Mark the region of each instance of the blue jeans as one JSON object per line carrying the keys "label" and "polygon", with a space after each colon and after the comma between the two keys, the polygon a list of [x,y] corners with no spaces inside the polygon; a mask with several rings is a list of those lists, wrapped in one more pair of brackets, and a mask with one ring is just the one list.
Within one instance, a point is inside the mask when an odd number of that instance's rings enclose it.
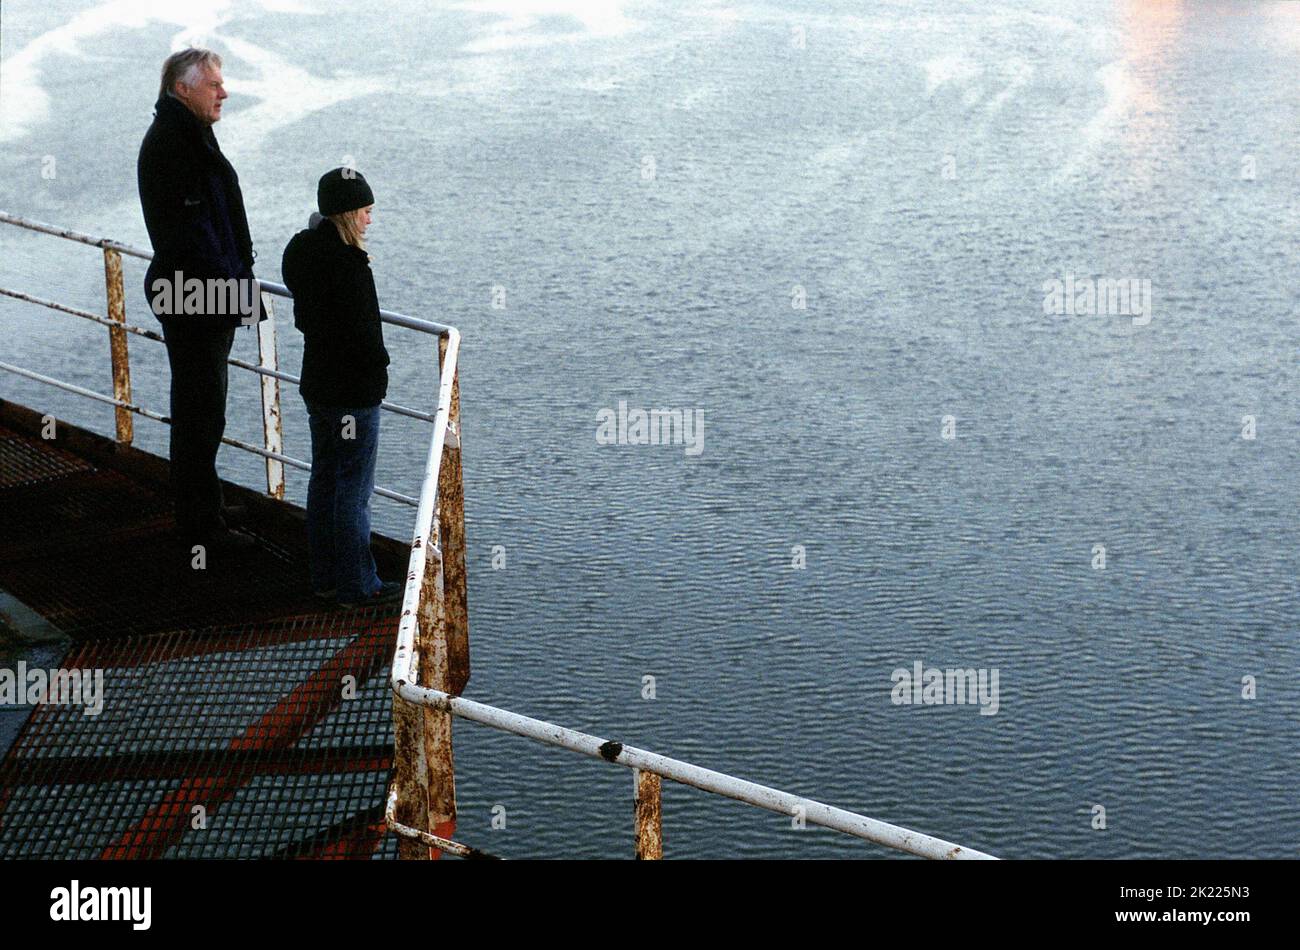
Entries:
{"label": "blue jeans", "polygon": [[378,592],[381,586],[370,545],[371,534],[369,504],[374,485],[379,428],[379,407],[345,408],[321,406],[305,399],[308,408],[312,445],[312,466],[308,488],[307,521],[311,583],[315,591],[337,590],[339,600],[356,601]]}

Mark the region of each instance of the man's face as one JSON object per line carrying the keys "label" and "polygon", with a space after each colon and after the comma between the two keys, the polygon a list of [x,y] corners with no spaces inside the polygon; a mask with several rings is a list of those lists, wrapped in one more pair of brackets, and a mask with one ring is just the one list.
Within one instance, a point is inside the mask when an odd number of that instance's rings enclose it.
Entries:
{"label": "man's face", "polygon": [[175,94],[195,116],[210,126],[220,120],[223,101],[228,97],[220,67],[210,67],[205,69],[200,69],[194,85],[190,86],[178,82],[175,89]]}

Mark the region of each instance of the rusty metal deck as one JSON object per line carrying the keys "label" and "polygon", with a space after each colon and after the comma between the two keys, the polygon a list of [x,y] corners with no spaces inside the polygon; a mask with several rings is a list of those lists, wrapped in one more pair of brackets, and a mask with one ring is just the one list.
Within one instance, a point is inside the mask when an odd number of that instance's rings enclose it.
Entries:
{"label": "rusty metal deck", "polygon": [[[317,602],[308,589],[302,510],[235,485],[226,485],[228,501],[247,506],[256,548],[236,556],[211,555],[206,570],[194,571],[173,545],[165,461],[60,422],[53,440],[40,438],[40,419],[30,410],[0,400],[0,588],[41,615],[71,639],[59,668],[103,671],[103,711],[92,717],[76,706],[38,704],[0,765],[0,858],[343,858],[396,856],[394,841],[384,835],[384,808],[393,755],[391,694],[387,680],[399,609],[345,611]],[[376,537],[376,558],[385,577],[403,576],[407,548]]]}

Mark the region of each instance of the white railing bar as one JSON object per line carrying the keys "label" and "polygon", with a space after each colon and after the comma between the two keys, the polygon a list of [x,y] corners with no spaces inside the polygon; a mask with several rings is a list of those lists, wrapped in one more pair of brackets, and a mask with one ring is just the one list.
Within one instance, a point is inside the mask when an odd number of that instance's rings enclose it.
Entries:
{"label": "white railing bar", "polygon": [[[299,376],[283,371],[270,369],[232,357],[226,361],[231,365],[265,376],[273,377],[294,384],[300,384],[301,380]],[[429,423],[433,423],[437,414],[432,414],[383,400],[380,405],[381,409]]]}
{"label": "white railing bar", "polygon": [[123,408],[156,421],[170,424],[170,418],[134,404],[119,400],[112,396],[107,395],[4,362],[0,362],[0,369],[80,395],[87,398]]}
{"label": "white railing bar", "polygon": [[[437,336],[446,336],[453,328],[448,325],[414,317],[394,311],[380,308],[379,312],[382,321],[394,325]],[[285,298],[292,299],[292,294],[283,284],[258,278],[260,290]]]}
{"label": "white railing bar", "polygon": [[411,507],[418,507],[418,500],[417,498],[388,489],[376,486],[373,493]]}
{"label": "white railing bar", "polygon": [[[86,319],[111,328],[120,328],[130,333],[161,343],[166,343],[161,333],[131,324],[119,323],[99,315],[21,292],[0,288],[0,294]],[[269,376],[294,384],[300,384],[300,377],[283,371],[271,369],[231,357],[226,360],[228,364],[265,376]],[[434,421],[435,415],[398,404],[383,400],[380,408],[390,412],[430,423]]]}
{"label": "white railing bar", "polygon": [[0,287],[0,294],[16,299],[28,302],[93,321],[112,328],[120,328],[128,332],[159,342],[164,342],[161,333],[132,325],[117,322],[94,313],[65,305],[21,292]]}
{"label": "white railing bar", "polygon": [[416,659],[415,644],[418,608],[428,549],[432,544],[432,527],[437,507],[437,496],[440,468],[447,433],[453,385],[456,375],[460,341],[460,333],[451,327],[442,368],[433,438],[430,444],[420,490],[407,577],[392,669],[392,682],[395,690],[400,677],[418,683],[418,675],[413,674]]}
{"label": "white railing bar", "polygon": [[[0,210],[0,222],[5,223],[97,247],[112,249],[124,254],[144,260],[153,260],[153,255],[150,251],[127,244],[26,218]],[[446,335],[452,328],[448,325],[413,317],[381,308],[380,313],[381,320],[390,324],[438,336]],[[292,295],[285,286],[279,283],[259,279],[258,283],[262,291],[278,296],[292,299]]]}
{"label": "white railing bar", "polygon": [[[222,442],[260,456],[278,461],[284,464],[308,472],[312,470],[309,462],[266,449],[231,437],[223,436]],[[418,499],[377,485],[373,493],[415,508],[418,504]]]}
{"label": "white railing bar", "polygon": [[[98,401],[123,408],[140,415],[170,426],[171,418],[135,404],[20,367],[0,361],[0,369]],[[271,458],[287,465],[307,471],[311,470],[310,463],[293,457],[271,451],[231,437],[222,436],[223,443],[266,458]],[[377,485],[374,490],[375,494],[412,507],[418,507],[418,499]]]}
{"label": "white railing bar", "polygon": [[408,826],[398,821],[395,816],[398,793],[395,785],[390,785],[385,813],[385,825],[388,830],[401,836],[420,841],[424,844],[466,859],[480,859],[501,860],[499,857],[425,831]]}
{"label": "white railing bar", "polygon": [[152,260],[152,254],[148,251],[110,239],[97,237],[70,229],[28,219],[0,210],[0,221],[28,229],[97,247],[115,250],[123,254],[147,260]]}
{"label": "white railing bar", "polygon": [[655,773],[665,778],[790,817],[799,815],[809,822],[894,849],[932,859],[996,859],[991,855],[925,834],[679,760],[610,741],[516,713],[403,681],[395,684],[395,690],[407,701],[443,710],[458,717],[533,740],[634,769]]}

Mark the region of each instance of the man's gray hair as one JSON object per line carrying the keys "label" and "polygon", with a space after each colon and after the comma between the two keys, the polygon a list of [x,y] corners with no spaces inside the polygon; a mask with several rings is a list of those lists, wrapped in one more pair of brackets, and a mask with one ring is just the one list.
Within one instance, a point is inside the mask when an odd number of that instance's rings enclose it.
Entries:
{"label": "man's gray hair", "polygon": [[186,85],[194,85],[200,70],[221,67],[222,61],[219,55],[208,49],[191,47],[172,54],[165,61],[162,68],[159,98],[172,92],[177,81],[182,82]]}

